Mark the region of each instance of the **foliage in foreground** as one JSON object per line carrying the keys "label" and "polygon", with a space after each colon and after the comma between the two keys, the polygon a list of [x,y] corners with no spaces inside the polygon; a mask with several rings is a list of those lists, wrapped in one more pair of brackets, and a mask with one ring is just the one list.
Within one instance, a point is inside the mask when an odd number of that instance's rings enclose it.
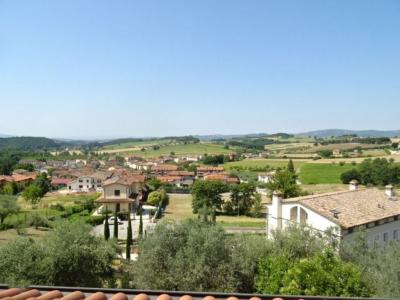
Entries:
{"label": "foliage in foreground", "polygon": [[100,238],[92,235],[90,226],[83,223],[70,223],[64,222],[57,225],[54,230],[41,239],[37,240],[33,240],[29,238],[18,238],[1,247],[0,248],[0,282],[6,283],[13,286],[24,286],[29,284],[75,286],[90,286],[94,287],[105,286],[112,280],[112,271],[111,264],[112,260],[115,256],[115,245]]}

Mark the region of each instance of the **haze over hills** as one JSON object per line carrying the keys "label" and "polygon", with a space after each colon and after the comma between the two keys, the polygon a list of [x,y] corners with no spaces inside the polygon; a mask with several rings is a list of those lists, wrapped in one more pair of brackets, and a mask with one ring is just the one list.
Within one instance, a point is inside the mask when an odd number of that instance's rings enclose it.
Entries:
{"label": "haze over hills", "polygon": [[345,135],[354,135],[354,134],[361,137],[396,137],[400,136],[400,130],[358,130],[338,129],[327,129],[323,130],[318,130],[301,133],[296,134],[296,135],[320,137],[321,138],[334,136],[335,137]]}
{"label": "haze over hills", "polygon": [[[91,144],[111,144],[115,141],[116,143],[122,140],[126,141],[131,140],[142,140],[163,139],[160,137],[147,137],[113,138],[100,138],[96,139],[90,138],[86,139],[82,138],[77,139],[69,138],[48,138],[40,137],[18,136],[14,136],[6,134],[0,134],[0,148],[20,148],[20,146],[25,149],[32,148],[54,148],[66,146],[75,146]],[[279,137],[288,138],[295,135],[298,136],[308,136],[322,138],[343,136],[344,135],[356,135],[360,137],[400,137],[400,130],[360,130],[338,129],[326,129],[322,130],[317,130],[294,134],[280,133],[269,134],[265,133],[235,134],[221,134],[199,135],[194,135],[193,137],[203,141],[220,140],[226,140],[242,138],[268,138]]]}

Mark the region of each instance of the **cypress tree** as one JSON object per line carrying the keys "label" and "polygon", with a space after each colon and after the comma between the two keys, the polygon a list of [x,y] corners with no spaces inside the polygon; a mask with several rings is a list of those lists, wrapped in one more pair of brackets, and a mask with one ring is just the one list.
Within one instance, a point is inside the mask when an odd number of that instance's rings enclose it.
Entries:
{"label": "cypress tree", "polygon": [[106,213],[106,217],[104,225],[104,236],[105,240],[109,240],[110,236],[110,232],[108,220],[108,213]]}
{"label": "cypress tree", "polygon": [[114,238],[118,239],[118,226],[117,213],[115,210],[114,217],[114,221],[113,236]]}
{"label": "cypress tree", "polygon": [[128,227],[127,232],[126,249],[126,259],[129,260],[130,260],[131,255],[131,247],[133,243],[132,238],[132,229],[130,213],[129,211],[128,216]]}
{"label": "cypress tree", "polygon": [[142,237],[143,235],[143,222],[142,215],[143,211],[141,207],[140,208],[140,215],[139,230],[139,236]]}
{"label": "cypress tree", "polygon": [[295,173],[295,170],[294,165],[292,159],[290,159],[288,163],[287,170],[288,171],[292,173]]}

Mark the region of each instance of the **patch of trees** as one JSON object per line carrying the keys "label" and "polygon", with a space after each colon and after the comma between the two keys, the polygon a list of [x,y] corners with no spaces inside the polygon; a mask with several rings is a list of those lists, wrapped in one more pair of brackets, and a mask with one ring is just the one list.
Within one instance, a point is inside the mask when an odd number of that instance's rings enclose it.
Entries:
{"label": "patch of trees", "polygon": [[222,164],[228,161],[229,161],[229,156],[221,154],[219,155],[205,155],[202,160],[203,163],[207,165],[217,165]]}
{"label": "patch of trees", "polygon": [[220,226],[194,220],[187,220],[179,224],[172,222],[163,222],[155,228],[155,231],[139,241],[140,255],[137,262],[129,263],[124,266],[123,284],[125,288],[207,291],[304,295],[355,296],[370,296],[372,292],[357,265],[349,261],[344,261],[334,250],[334,240],[328,236],[318,235],[305,228],[294,227],[275,234],[270,241],[261,236],[251,235],[227,235]]}
{"label": "patch of trees", "polygon": [[34,240],[30,238],[18,238],[0,247],[0,281],[8,284],[12,286],[23,286],[31,284],[49,285],[86,286],[90,287],[109,286],[113,283],[113,278],[112,260],[116,255],[116,247],[114,243],[105,241],[103,238],[92,236],[92,227],[82,223],[70,223],[64,222],[57,225],[54,230],[50,232],[42,238]]}
{"label": "patch of trees", "polygon": [[60,144],[51,139],[46,138],[42,137],[10,137],[6,138],[0,138],[0,150],[8,149],[23,150],[29,150],[50,149],[59,148]]}
{"label": "patch of trees", "polygon": [[372,144],[376,144],[379,145],[386,144],[390,144],[392,140],[388,137],[360,137],[348,135],[344,136],[343,136],[331,139],[318,139],[318,142],[322,145],[349,143]]}
{"label": "patch of trees", "polygon": [[317,153],[323,158],[329,158],[333,156],[333,151],[331,150],[322,150]]}
{"label": "patch of trees", "polygon": [[400,184],[400,165],[396,164],[393,160],[388,160],[384,158],[377,158],[375,159],[369,159],[365,160],[360,164],[356,167],[352,169],[341,174],[341,179],[343,183],[348,183],[352,180],[355,179],[364,185],[383,186],[389,184]]}

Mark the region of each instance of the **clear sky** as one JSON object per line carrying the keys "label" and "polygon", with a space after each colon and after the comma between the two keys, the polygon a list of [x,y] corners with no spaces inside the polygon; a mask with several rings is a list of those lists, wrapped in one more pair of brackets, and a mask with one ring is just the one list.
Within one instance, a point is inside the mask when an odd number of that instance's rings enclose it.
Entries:
{"label": "clear sky", "polygon": [[103,137],[180,135],[193,134],[276,132],[299,132],[314,129],[338,128],[357,129],[400,129],[400,0],[327,1],[207,0],[112,1],[88,0],[34,0],[0,0],[0,133],[26,135],[60,137]]}

